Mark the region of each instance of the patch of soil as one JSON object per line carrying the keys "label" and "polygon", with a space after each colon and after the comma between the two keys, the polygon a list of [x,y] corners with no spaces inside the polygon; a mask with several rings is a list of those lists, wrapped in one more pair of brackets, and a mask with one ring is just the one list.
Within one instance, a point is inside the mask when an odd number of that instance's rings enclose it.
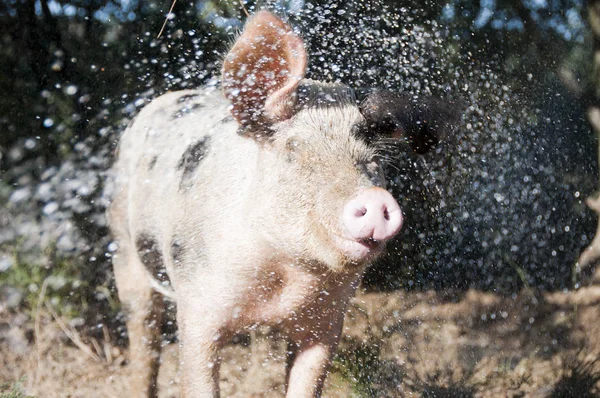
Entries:
{"label": "patch of soil", "polygon": [[[361,293],[353,300],[346,317],[343,339],[324,392],[324,397],[396,397],[407,396],[440,397],[600,397],[600,286],[590,286],[577,291],[536,294],[526,291],[508,297],[472,290],[465,292],[421,292]],[[35,321],[23,321],[23,317],[4,313],[0,319],[0,392],[7,391],[20,379],[23,393],[39,397],[128,397],[126,352],[112,344],[108,336],[102,341],[85,341],[69,326],[50,314],[40,314]],[[285,342],[273,330],[260,329],[228,345],[222,352],[221,388],[223,397],[280,397],[284,395]],[[176,344],[165,344],[158,384],[161,397],[177,397],[179,381]]]}

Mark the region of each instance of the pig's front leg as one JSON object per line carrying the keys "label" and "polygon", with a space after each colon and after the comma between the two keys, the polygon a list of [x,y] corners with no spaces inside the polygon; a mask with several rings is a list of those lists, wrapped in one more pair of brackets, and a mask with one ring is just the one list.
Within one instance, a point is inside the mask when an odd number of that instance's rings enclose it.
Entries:
{"label": "pig's front leg", "polygon": [[358,272],[340,276],[332,280],[316,298],[312,304],[304,308],[289,320],[288,326],[290,342],[288,350],[288,357],[286,381],[287,387],[286,397],[290,398],[303,397],[320,397],[327,373],[341,336],[345,312],[349,301],[354,294],[362,273]]}
{"label": "pig's front leg", "polygon": [[291,367],[289,371],[286,397],[320,397],[326,375],[338,342],[327,341],[329,342],[306,342],[298,347]]}
{"label": "pig's front leg", "polygon": [[319,316],[311,316],[309,320],[305,318],[292,327],[290,347],[287,372],[287,390],[286,397],[320,397],[324,382],[332,359],[335,353],[341,334],[345,304],[340,308],[330,309]]}

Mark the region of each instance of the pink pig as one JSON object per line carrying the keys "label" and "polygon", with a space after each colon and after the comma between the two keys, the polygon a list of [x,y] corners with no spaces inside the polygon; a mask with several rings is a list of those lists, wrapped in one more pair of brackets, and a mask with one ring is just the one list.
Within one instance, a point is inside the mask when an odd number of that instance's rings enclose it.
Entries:
{"label": "pink pig", "polygon": [[167,93],[145,108],[122,137],[114,170],[118,189],[108,215],[118,249],[113,258],[119,296],[127,315],[133,397],[157,396],[156,380],[161,346],[160,329],[165,294],[177,301],[183,397],[219,397],[219,348],[237,332],[261,324],[277,325],[290,341],[287,375],[287,397],[318,397],[340,337],[345,310],[366,267],[383,251],[386,242],[402,228],[402,209],[385,188],[385,180],[374,139],[408,137],[419,152],[436,141],[430,130],[411,124],[410,103],[391,92],[374,92],[359,106],[351,89],[345,86],[304,79],[307,57],[303,42],[282,20],[263,10],[251,18],[223,62],[222,93],[210,88]]}

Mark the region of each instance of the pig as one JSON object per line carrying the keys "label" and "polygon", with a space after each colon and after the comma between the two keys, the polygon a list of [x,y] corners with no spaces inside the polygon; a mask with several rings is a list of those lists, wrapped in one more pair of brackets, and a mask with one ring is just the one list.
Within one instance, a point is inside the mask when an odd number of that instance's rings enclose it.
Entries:
{"label": "pig", "polygon": [[418,153],[428,150],[437,142],[436,124],[427,118],[427,109],[416,105],[409,99],[387,91],[373,91],[359,104],[351,87],[306,79],[307,55],[302,39],[284,22],[266,10],[253,15],[223,61],[221,90],[214,87],[167,93],[146,106],[122,136],[113,168],[117,189],[107,215],[117,248],[113,258],[116,287],[125,313],[130,346],[131,397],[157,396],[157,377],[161,345],[160,326],[168,300],[175,300],[180,344],[181,392],[184,397],[219,397],[219,348],[235,334],[261,324],[277,326],[289,341],[286,380],[286,397],[318,397],[340,338],[345,310],[367,266],[383,252],[386,242],[399,232],[404,219],[399,204],[387,190],[377,139],[408,139]]}

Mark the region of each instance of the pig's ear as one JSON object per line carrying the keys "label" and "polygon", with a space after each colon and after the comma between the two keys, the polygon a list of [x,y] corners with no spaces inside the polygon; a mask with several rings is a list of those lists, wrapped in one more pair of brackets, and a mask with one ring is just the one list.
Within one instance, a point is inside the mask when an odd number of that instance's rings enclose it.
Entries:
{"label": "pig's ear", "polygon": [[366,121],[365,128],[367,135],[374,136],[374,135],[398,139],[407,139],[416,153],[422,154],[428,152],[437,145],[440,140],[444,138],[453,125],[459,120],[461,107],[458,103],[445,100],[404,96],[388,91],[378,91],[367,95],[360,105],[360,110]]}
{"label": "pig's ear", "polygon": [[222,73],[222,82],[225,94],[232,104],[232,114],[243,127],[264,127],[278,121],[286,120],[292,116],[299,82],[304,77],[307,61],[307,56],[302,39],[294,33],[290,27],[270,12],[261,11],[248,21],[243,32],[225,58]]}

